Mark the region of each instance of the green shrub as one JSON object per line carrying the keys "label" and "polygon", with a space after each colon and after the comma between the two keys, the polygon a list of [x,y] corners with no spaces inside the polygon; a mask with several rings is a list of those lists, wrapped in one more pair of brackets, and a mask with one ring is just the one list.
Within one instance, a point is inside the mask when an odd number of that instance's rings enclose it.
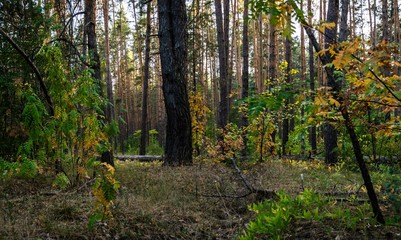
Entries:
{"label": "green shrub", "polygon": [[347,228],[355,229],[360,220],[365,218],[365,216],[368,211],[368,205],[361,205],[357,211],[344,210],[337,206],[333,200],[324,197],[310,190],[306,190],[295,197],[292,197],[284,192],[278,193],[279,201],[267,200],[261,203],[250,204],[249,209],[257,214],[255,219],[248,224],[246,230],[240,238],[242,240],[260,239],[263,238],[280,239],[284,232],[293,220],[301,219],[319,221],[326,219],[335,219],[340,221]]}

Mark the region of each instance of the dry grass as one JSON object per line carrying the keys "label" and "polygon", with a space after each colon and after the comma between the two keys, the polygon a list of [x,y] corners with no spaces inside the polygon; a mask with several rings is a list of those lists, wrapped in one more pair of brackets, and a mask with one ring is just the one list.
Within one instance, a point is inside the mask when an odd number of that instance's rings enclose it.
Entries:
{"label": "dry grass", "polygon": [[[247,205],[255,200],[255,196],[251,195],[241,198],[234,197],[244,195],[247,191],[235,170],[221,164],[205,163],[198,163],[193,166],[173,168],[162,167],[160,163],[146,164],[131,162],[118,164],[116,174],[121,184],[120,192],[113,208],[115,218],[96,225],[92,231],[87,229],[88,217],[92,209],[93,203],[89,185],[79,190],[57,191],[51,188],[51,183],[44,177],[29,180],[19,179],[0,180],[0,239],[235,239],[244,229],[247,222],[253,217],[247,209]],[[300,174],[304,174],[304,186],[321,191],[352,191],[360,187],[361,181],[357,174],[347,173],[338,174],[333,170],[329,175],[327,169],[314,164],[305,164],[301,162],[279,161],[260,164],[242,166],[245,176],[257,189],[282,190],[293,193],[299,192],[301,187]],[[311,233],[320,227],[316,224],[317,228],[301,223],[297,228],[306,229],[299,237],[307,231]]]}

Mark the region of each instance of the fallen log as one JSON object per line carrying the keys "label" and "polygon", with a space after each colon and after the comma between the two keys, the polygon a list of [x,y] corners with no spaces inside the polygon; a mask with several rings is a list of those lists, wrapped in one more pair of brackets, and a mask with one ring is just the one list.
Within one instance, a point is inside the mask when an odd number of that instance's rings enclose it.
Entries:
{"label": "fallen log", "polygon": [[163,156],[151,155],[115,155],[114,158],[121,161],[137,161],[144,162],[159,161],[163,160]]}

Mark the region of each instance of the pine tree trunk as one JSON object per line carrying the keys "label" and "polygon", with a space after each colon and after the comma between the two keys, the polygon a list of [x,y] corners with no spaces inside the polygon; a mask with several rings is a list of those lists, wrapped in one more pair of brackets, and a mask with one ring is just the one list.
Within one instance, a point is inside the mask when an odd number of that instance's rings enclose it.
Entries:
{"label": "pine tree trunk", "polygon": [[[285,102],[285,111],[286,118],[285,116],[283,120],[282,133],[282,155],[286,155],[287,153],[286,145],[289,139],[290,127],[290,119],[289,115],[291,115],[291,111],[287,108],[291,101],[291,99],[286,99]],[[290,72],[292,67],[292,54],[291,45],[292,43],[290,39],[290,35],[285,38],[285,60],[288,64],[286,70],[286,78],[285,80],[287,85],[285,90],[290,91],[289,86],[291,83],[291,76]]]}
{"label": "pine tree trunk", "polygon": [[[100,65],[100,61],[97,49],[97,43],[95,27],[96,25],[96,0],[85,0],[85,25],[88,42],[88,51],[90,55],[91,63],[90,67],[94,70],[92,76],[97,82],[98,80],[100,95],[102,96],[103,94],[101,80]],[[107,150],[101,154],[101,162],[107,163],[114,166],[113,156],[111,151]]]}
{"label": "pine tree trunk", "polygon": [[160,58],[162,67],[163,87],[163,91],[167,116],[167,127],[165,153],[165,165],[174,166],[192,164],[192,146],[191,121],[188,97],[187,88],[187,48],[186,44],[187,36],[186,30],[187,20],[185,0],[158,0],[159,27]]}
{"label": "pine tree trunk", "polygon": [[[219,71],[220,69],[219,77],[220,97],[218,125],[219,128],[224,129],[228,122],[228,86],[227,88],[228,77],[227,52],[226,54],[228,43],[225,41],[228,41],[228,29],[223,29],[226,25],[226,18],[224,18],[224,27],[223,24],[221,0],[215,0],[215,8],[216,20],[217,32],[219,63]],[[224,4],[225,2],[228,0],[224,0]],[[227,38],[225,37],[227,33]]]}
{"label": "pine tree trunk", "polygon": [[[106,74],[106,86],[107,98],[109,102],[106,107],[106,122],[109,123],[114,119],[114,101],[112,88],[112,84],[110,66],[110,54],[109,33],[109,24],[108,26],[109,19],[108,0],[104,0],[103,5],[104,24],[105,38],[105,50],[106,70],[105,68]],[[112,139],[110,139],[110,143],[112,143]]]}
{"label": "pine tree trunk", "polygon": [[[248,4],[249,0],[245,0],[244,3],[243,27],[243,31],[242,40],[243,44],[242,49],[243,64],[242,73],[241,98],[244,99],[248,97],[249,93],[248,94],[249,88],[249,48],[248,27],[249,13]],[[249,125],[247,116],[247,112],[242,114],[241,123],[241,127],[245,128]],[[245,132],[243,136],[244,142],[244,149],[242,152],[242,156],[247,156],[247,135]]]}
{"label": "pine tree trunk", "polygon": [[146,150],[148,135],[148,127],[147,129],[148,121],[148,93],[149,73],[150,51],[150,42],[151,24],[150,20],[151,10],[151,2],[148,2],[147,4],[146,27],[145,48],[145,52],[144,75],[143,79],[142,98],[142,104],[141,131],[140,150],[139,155],[146,155]]}
{"label": "pine tree trunk", "polygon": [[[325,151],[325,162],[328,164],[334,164],[338,162],[337,141],[337,131],[333,125],[333,123],[329,121],[325,121],[323,128],[324,141]],[[337,22],[339,18],[339,0],[330,0],[329,3],[327,15],[327,22],[332,22],[336,24],[335,27],[330,29],[326,28],[325,31],[325,47],[328,48],[333,44],[335,44],[337,39]],[[340,89],[333,76],[334,74],[334,68],[326,67],[327,81],[327,86],[331,88],[331,90],[337,94],[339,93]],[[326,58],[330,59],[330,63],[332,60],[331,54],[326,54]]]}
{"label": "pine tree trunk", "polygon": [[[269,80],[268,91],[271,91],[272,87],[274,87],[276,81],[277,75],[277,57],[276,51],[277,53],[276,40],[276,28],[274,24],[270,23],[269,30],[270,28],[269,37],[269,67]],[[277,142],[276,141],[276,137],[277,131],[273,130],[270,137],[271,137],[273,143]],[[274,145],[270,147],[269,151],[271,155],[273,155],[275,151],[275,149]],[[277,122],[277,119],[274,121]]]}

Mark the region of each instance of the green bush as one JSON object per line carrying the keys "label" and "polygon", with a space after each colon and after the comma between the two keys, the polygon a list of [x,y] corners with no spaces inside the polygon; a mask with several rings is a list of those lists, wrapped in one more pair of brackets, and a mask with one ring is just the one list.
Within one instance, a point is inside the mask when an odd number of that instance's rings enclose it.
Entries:
{"label": "green bush", "polygon": [[334,201],[324,197],[310,190],[306,190],[295,197],[292,197],[284,192],[278,193],[279,201],[267,200],[261,203],[250,204],[249,209],[257,214],[255,220],[249,222],[245,231],[240,238],[241,240],[262,239],[268,238],[275,239],[280,239],[284,232],[293,220],[302,219],[320,221],[326,219],[337,219],[348,228],[354,229],[360,220],[364,218],[368,209],[367,205],[361,205],[355,213],[348,210],[341,209],[340,207],[336,206]]}

